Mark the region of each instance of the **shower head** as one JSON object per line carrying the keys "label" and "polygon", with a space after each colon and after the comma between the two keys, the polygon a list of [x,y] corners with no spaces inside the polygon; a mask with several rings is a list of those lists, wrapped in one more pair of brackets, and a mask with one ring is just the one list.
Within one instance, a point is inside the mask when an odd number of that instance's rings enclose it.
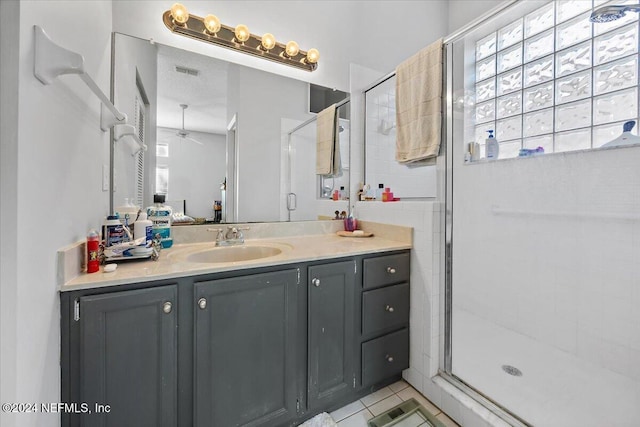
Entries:
{"label": "shower head", "polygon": [[596,23],[604,23],[616,20],[624,17],[626,12],[640,12],[640,3],[635,5],[612,5],[604,6],[595,10],[590,17],[590,21]]}

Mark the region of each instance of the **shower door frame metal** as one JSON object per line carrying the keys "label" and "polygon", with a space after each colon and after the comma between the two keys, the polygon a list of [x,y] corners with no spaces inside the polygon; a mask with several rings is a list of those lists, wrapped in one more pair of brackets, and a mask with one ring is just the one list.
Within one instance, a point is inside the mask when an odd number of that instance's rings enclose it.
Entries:
{"label": "shower door frame metal", "polygon": [[442,240],[441,245],[441,264],[444,274],[440,274],[440,285],[443,290],[443,316],[444,324],[439,369],[439,375],[451,384],[478,402],[490,411],[512,426],[521,427],[532,427],[529,423],[519,417],[455,375],[452,370],[453,272],[453,228],[454,224],[453,195],[453,96],[453,74],[454,68],[452,47],[454,43],[461,40],[470,32],[489,19],[513,6],[519,0],[509,0],[487,12],[452,34],[443,39],[444,59],[443,64],[445,80],[445,92],[444,97],[445,103],[443,137],[445,141],[444,152],[444,173],[445,179],[440,188],[441,193],[444,197],[444,214],[441,219]]}

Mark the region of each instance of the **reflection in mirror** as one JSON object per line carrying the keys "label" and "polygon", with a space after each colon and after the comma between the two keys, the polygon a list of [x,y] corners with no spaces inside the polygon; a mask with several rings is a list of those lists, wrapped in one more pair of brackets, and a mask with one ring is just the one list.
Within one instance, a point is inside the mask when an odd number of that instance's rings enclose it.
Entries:
{"label": "reflection in mirror", "polygon": [[290,156],[290,191],[289,196],[297,202],[293,208],[290,200],[287,206],[287,220],[296,221],[307,219],[313,216],[327,218],[335,218],[335,212],[349,212],[349,195],[350,183],[349,179],[350,151],[350,102],[347,100],[337,104],[337,116],[340,117],[338,127],[338,138],[340,154],[341,171],[334,176],[325,176],[308,173],[316,169],[316,120],[311,120],[296,127],[289,132],[288,144]]}
{"label": "reflection in mirror", "polygon": [[384,188],[389,188],[396,198],[407,199],[435,198],[437,194],[436,179],[436,166],[406,166],[395,161],[396,132],[395,87],[396,81],[395,75],[365,91],[366,116],[365,121],[365,182],[374,194],[381,183]]}
{"label": "reflection in mirror", "polygon": [[[135,125],[149,150],[135,158],[117,143],[113,143],[112,172],[114,183],[112,190],[112,207],[122,206],[126,197],[142,208],[151,205],[154,193],[165,193],[167,201],[174,209],[199,220],[215,221],[217,201],[222,205],[221,220],[228,222],[246,222],[287,220],[287,195],[291,190],[289,159],[287,155],[288,133],[298,125],[314,118],[309,109],[309,84],[259,70],[120,34],[114,34],[112,89],[114,104],[128,115],[130,123]],[[334,187],[339,184],[320,180],[313,167],[299,171],[294,180],[313,181],[310,200],[314,207],[322,196],[321,187]],[[314,220],[321,216],[330,216],[336,209],[303,207],[295,216],[295,220]],[[348,194],[348,176],[344,176],[345,188]]]}

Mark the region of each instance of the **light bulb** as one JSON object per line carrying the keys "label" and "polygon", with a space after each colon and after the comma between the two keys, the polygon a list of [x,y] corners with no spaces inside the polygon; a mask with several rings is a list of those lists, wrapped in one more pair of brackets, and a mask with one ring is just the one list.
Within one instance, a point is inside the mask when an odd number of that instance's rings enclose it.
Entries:
{"label": "light bulb", "polygon": [[236,26],[235,31],[235,37],[239,42],[243,42],[247,41],[250,37],[250,33],[248,28],[246,25],[240,24]]}
{"label": "light bulb", "polygon": [[276,40],[272,33],[267,33],[262,36],[261,43],[264,49],[269,50],[275,47],[276,44]]}
{"label": "light bulb", "polygon": [[220,29],[221,25],[220,21],[217,16],[210,14],[209,14],[204,17],[204,23],[205,27],[208,32],[213,34],[217,33]]}
{"label": "light bulb", "polygon": [[183,5],[179,3],[174,3],[170,10],[173,20],[179,24],[185,24],[189,18],[189,14],[187,8]]}
{"label": "light bulb", "polygon": [[298,44],[294,41],[290,41],[286,44],[285,51],[287,56],[292,57],[296,56],[299,52],[299,48]]}
{"label": "light bulb", "polygon": [[319,52],[317,49],[313,48],[307,52],[306,61],[309,63],[314,64],[318,62],[319,58]]}

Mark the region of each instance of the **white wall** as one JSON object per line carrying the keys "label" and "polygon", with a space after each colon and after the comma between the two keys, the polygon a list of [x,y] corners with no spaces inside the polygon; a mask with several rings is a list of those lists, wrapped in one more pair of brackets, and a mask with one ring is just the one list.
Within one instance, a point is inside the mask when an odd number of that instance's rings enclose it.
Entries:
{"label": "white wall", "polygon": [[226,135],[197,132],[190,132],[189,137],[201,143],[201,145],[189,140],[184,140],[176,136],[177,129],[158,128],[158,142],[167,143],[169,148],[169,158],[158,157],[156,161],[158,166],[165,165],[169,167],[169,180],[167,201],[186,200],[186,214],[192,217],[210,218],[214,217],[213,206],[215,200],[221,200],[220,184],[224,181],[226,170]]}
{"label": "white wall", "polygon": [[[18,73],[18,83],[13,104],[17,109],[17,126],[9,127],[9,146],[5,147],[5,130],[3,122],[2,181],[2,247],[2,312],[15,316],[15,325],[2,323],[2,400],[29,402],[58,402],[60,398],[60,326],[59,298],[56,287],[56,249],[84,238],[88,230],[99,226],[108,209],[108,192],[102,192],[102,164],[108,162],[108,133],[101,132],[99,101],[77,76],[63,76],[47,87],[34,78],[33,24],[41,25],[53,40],[66,48],[84,54],[86,69],[106,94],[109,90],[111,21],[104,18],[111,15],[111,1],[67,2],[63,14],[57,2],[21,1],[19,5],[19,52],[9,71]],[[59,414],[17,415],[16,424],[3,412],[0,416],[3,426],[59,426]],[[13,40],[5,41],[3,32],[2,106],[6,106],[4,46],[11,47]],[[17,239],[5,234],[6,220],[10,220]],[[17,15],[7,16],[3,1],[1,26],[5,29],[5,18],[18,19]],[[5,207],[5,193],[14,204]],[[13,250],[13,256],[5,257],[7,248]],[[17,152],[13,150],[15,138],[17,129]],[[5,306],[13,307],[6,313]],[[5,180],[8,175],[16,179]]]}

